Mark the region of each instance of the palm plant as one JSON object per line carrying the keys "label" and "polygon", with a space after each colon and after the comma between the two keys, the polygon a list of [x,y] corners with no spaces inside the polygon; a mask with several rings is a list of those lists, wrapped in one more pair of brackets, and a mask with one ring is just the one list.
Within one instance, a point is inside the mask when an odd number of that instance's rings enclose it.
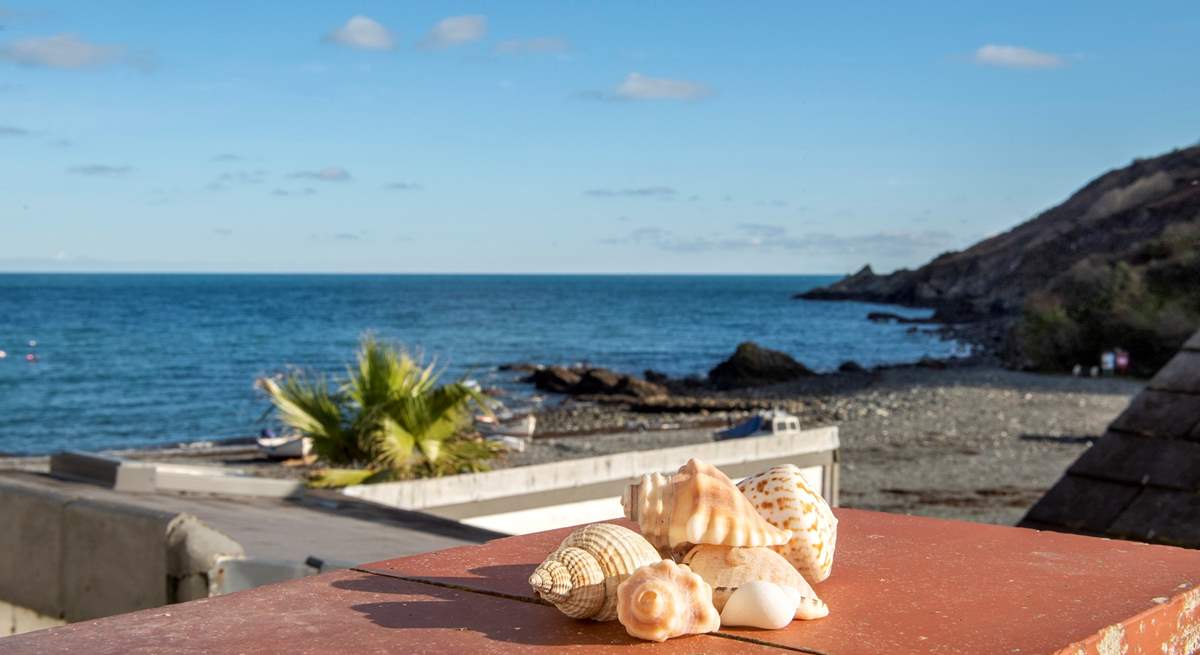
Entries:
{"label": "palm plant", "polygon": [[267,392],[282,422],[312,440],[314,453],[326,464],[354,468],[328,470],[314,482],[319,486],[334,486],[406,477],[443,475],[456,472],[484,470],[500,450],[494,445],[462,436],[469,423],[473,404],[488,413],[485,395],[460,382],[437,385],[438,377],[433,364],[424,365],[401,349],[384,344],[369,335],[362,338],[355,366],[348,368],[346,378],[332,386],[324,377],[294,371],[280,382],[270,378],[259,379],[259,386]]}

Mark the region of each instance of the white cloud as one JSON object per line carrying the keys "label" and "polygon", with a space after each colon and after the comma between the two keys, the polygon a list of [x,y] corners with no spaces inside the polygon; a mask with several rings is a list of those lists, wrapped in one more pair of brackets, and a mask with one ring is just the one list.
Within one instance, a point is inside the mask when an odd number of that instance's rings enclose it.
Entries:
{"label": "white cloud", "polygon": [[615,97],[632,100],[657,100],[661,99],[680,100],[697,100],[711,95],[712,90],[705,85],[690,81],[648,77],[632,71],[615,90]]}
{"label": "white cloud", "polygon": [[496,53],[507,54],[528,54],[561,53],[570,50],[570,44],[566,39],[555,37],[536,37],[527,39],[512,39],[499,42],[495,47]]}
{"label": "white cloud", "polygon": [[13,41],[0,46],[0,58],[25,66],[61,69],[78,69],[102,66],[120,61],[124,55],[124,49],[116,46],[105,46],[90,43],[73,34],[61,34],[47,37],[34,37]]}
{"label": "white cloud", "polygon": [[395,38],[391,31],[378,22],[366,16],[357,15],[350,18],[346,23],[329,34],[326,40],[356,49],[369,50],[389,50],[395,48]]}
{"label": "white cloud", "polygon": [[810,233],[794,236],[784,226],[768,224],[742,223],[732,234],[696,235],[681,235],[659,228],[641,228],[621,237],[602,239],[601,243],[607,245],[635,245],[650,246],[663,251],[688,253],[701,252],[732,252],[751,251],[767,253],[782,252],[813,254],[830,254],[919,257],[948,247],[956,241],[952,235],[938,231],[915,231],[883,232],[853,235],[841,235],[826,233]]}
{"label": "white cloud", "polygon": [[466,15],[445,18],[437,23],[421,42],[424,47],[435,48],[443,48],[461,45],[479,40],[485,36],[487,31],[487,18],[483,15]]}
{"label": "white cloud", "polygon": [[974,61],[979,64],[1014,68],[1041,69],[1062,67],[1066,65],[1064,58],[1056,54],[1044,52],[1018,46],[987,44],[976,50],[974,54]]}
{"label": "white cloud", "polygon": [[351,179],[351,174],[346,169],[336,166],[333,166],[314,171],[299,171],[290,175],[291,178],[304,179],[311,179],[329,182],[339,182]]}

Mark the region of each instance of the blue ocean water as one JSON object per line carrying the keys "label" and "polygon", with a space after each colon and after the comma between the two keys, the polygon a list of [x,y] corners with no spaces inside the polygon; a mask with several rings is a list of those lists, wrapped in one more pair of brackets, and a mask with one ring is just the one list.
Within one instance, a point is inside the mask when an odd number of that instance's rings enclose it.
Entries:
{"label": "blue ocean water", "polygon": [[[746,339],[785,351],[817,370],[830,370],[849,358],[868,366],[950,354],[959,346],[901,326],[870,323],[864,317],[878,305],[790,300],[792,294],[836,279],[823,276],[620,276],[394,275],[382,276],[292,275],[168,275],[0,274],[0,363],[0,453],[45,453],[67,448],[95,450],[249,436],[265,426],[266,399],[252,387],[256,377],[298,366],[329,372],[343,372],[360,336],[368,330],[436,358],[449,377],[464,376],[529,392],[496,366],[509,362],[570,363],[583,361],[628,372],[652,368],[676,375],[703,374]],[[922,315],[921,310],[887,309],[907,315]]]}

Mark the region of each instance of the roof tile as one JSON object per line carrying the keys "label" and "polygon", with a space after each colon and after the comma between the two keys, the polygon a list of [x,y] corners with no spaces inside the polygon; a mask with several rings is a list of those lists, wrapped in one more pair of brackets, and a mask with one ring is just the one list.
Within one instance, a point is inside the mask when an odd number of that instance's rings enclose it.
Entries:
{"label": "roof tile", "polygon": [[1109,530],[1111,536],[1176,545],[1194,547],[1200,543],[1200,495],[1195,492],[1150,488],[1146,488],[1115,521]]}
{"label": "roof tile", "polygon": [[1136,396],[1127,409],[1111,424],[1110,428],[1126,432],[1169,439],[1187,438],[1200,421],[1200,395],[1194,395],[1157,391],[1148,389]]}
{"label": "roof tile", "polygon": [[1193,350],[1200,351],[1200,331],[1199,331],[1191,337],[1184,345],[1184,349],[1189,350]]}
{"label": "roof tile", "polygon": [[1200,394],[1200,352],[1181,351],[1176,355],[1153,377],[1148,386],[1153,389],[1179,392],[1184,393]]}
{"label": "roof tile", "polygon": [[1068,471],[1073,474],[1138,485],[1149,484],[1189,491],[1200,490],[1200,442],[1142,437],[1110,431],[1096,444],[1082,454]]}
{"label": "roof tile", "polygon": [[1096,533],[1103,533],[1121,513],[1141,488],[1120,483],[1085,478],[1068,474],[1063,477],[1035,504],[1025,518],[1030,521],[1061,526],[1066,529]]}

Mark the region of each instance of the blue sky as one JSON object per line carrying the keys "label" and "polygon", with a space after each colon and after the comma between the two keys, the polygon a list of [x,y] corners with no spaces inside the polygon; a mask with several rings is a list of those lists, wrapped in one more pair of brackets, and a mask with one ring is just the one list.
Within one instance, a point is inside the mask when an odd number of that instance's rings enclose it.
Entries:
{"label": "blue sky", "polygon": [[1200,140],[1200,6],[1193,2],[860,3],[848,8],[828,3],[528,3],[403,4],[73,2],[23,4],[0,2],[0,270],[184,270],[188,271],[845,273],[870,261],[879,271],[915,264],[1025,221],[1103,171]]}

